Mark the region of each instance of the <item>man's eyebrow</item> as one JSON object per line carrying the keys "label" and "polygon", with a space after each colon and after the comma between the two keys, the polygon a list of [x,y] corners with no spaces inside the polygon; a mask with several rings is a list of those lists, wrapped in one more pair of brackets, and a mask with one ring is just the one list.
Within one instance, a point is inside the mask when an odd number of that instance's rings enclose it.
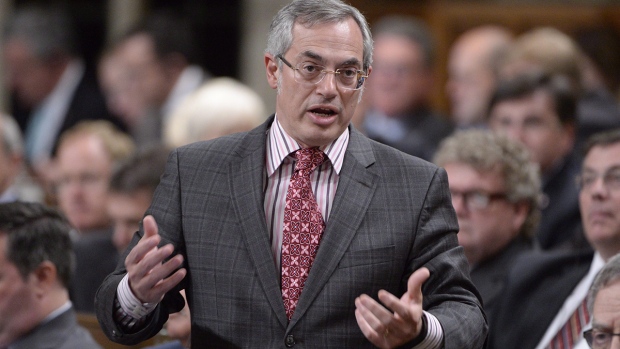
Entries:
{"label": "man's eyebrow", "polygon": [[360,60],[356,58],[351,58],[341,63],[340,65],[345,66],[360,66],[361,64]]}
{"label": "man's eyebrow", "polygon": [[[308,50],[300,53],[299,56],[301,56],[313,59],[321,62],[324,64],[325,62],[325,58],[315,52]],[[338,66],[348,66],[355,65],[360,66],[361,64],[360,60],[354,57],[349,59],[348,59],[343,62],[339,63]]]}
{"label": "man's eyebrow", "polygon": [[302,56],[316,60],[323,62],[324,62],[324,58],[318,54],[312,51],[304,51],[300,53],[300,56]]}

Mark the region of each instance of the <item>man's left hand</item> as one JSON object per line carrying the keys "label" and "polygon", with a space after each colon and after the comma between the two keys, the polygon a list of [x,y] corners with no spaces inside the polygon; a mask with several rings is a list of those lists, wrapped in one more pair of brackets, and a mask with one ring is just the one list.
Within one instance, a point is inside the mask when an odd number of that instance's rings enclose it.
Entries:
{"label": "man's left hand", "polygon": [[408,280],[407,291],[400,299],[385,290],[379,290],[378,297],[385,307],[367,295],[363,294],[355,300],[356,309],[355,313],[358,325],[369,341],[380,348],[393,348],[404,344],[419,336],[423,325],[422,319],[423,313],[422,305],[423,297],[421,287],[431,274],[427,268],[420,268],[413,273]]}

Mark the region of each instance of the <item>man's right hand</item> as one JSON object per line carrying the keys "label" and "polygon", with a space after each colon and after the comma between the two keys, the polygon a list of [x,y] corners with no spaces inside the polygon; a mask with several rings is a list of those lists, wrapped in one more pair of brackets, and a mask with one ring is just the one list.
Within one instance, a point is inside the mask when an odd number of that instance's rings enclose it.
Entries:
{"label": "man's right hand", "polygon": [[158,228],[154,217],[149,215],[143,219],[144,235],[137,244],[130,252],[125,260],[125,264],[128,275],[129,285],[134,295],[143,303],[159,303],[163,298],[166,293],[179,283],[185,276],[187,272],[185,268],[181,268],[177,270],[183,263],[183,255],[177,255],[164,262],[174,251],[174,246],[170,243],[158,249],[161,238],[158,234]]}

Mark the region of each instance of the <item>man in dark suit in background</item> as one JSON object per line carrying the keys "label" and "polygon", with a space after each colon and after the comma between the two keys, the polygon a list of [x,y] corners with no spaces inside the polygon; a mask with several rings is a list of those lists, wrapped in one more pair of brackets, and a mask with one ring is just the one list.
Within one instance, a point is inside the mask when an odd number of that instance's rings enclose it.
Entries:
{"label": "man in dark suit in background", "polygon": [[55,8],[35,7],[24,7],[16,10],[15,14],[10,16],[4,35],[4,43],[2,48],[9,87],[15,99],[13,115],[24,131],[26,146],[26,159],[42,177],[46,173],[45,168],[53,154],[60,134],[84,119],[102,119],[109,120],[122,129],[126,128],[122,122],[109,114],[95,76],[78,54],[71,22],[66,14]]}
{"label": "man in dark suit in background", "polygon": [[58,206],[67,217],[74,229],[74,249],[76,257],[76,277],[70,286],[71,298],[77,311],[94,313],[94,297],[97,289],[103,280],[115,267],[119,255],[112,241],[112,223],[107,211],[108,187],[113,169],[130,156],[134,150],[133,142],[129,136],[121,132],[108,122],[100,120],[98,121],[85,121],[66,131],[60,138],[56,163],[57,169],[56,190],[58,197]]}
{"label": "man in dark suit in background", "polygon": [[404,152],[430,161],[440,141],[452,132],[453,126],[446,116],[441,115],[431,109],[431,94],[435,79],[433,67],[435,60],[435,43],[430,30],[425,23],[418,19],[401,16],[389,16],[383,18],[373,25],[374,47],[374,76],[368,83],[368,109],[364,116],[364,131],[370,138],[391,146]]}
{"label": "man in dark suit in background", "polygon": [[588,290],[596,274],[608,260],[620,251],[620,130],[593,135],[586,144],[586,152],[578,179],[579,187],[579,201],[585,235],[595,251],[572,252],[556,251],[544,253],[534,253],[522,255],[515,263],[509,274],[509,281],[490,336],[491,348],[500,349],[559,348],[572,348],[584,340],[581,334],[590,317],[585,302]]}
{"label": "man in dark suit in background", "polygon": [[0,348],[22,349],[43,348],[68,349],[77,348],[100,348],[86,330],[78,325],[75,313],[68,295],[68,288],[74,265],[71,242],[69,235],[70,225],[58,212],[37,203],[12,202],[0,205]]}
{"label": "man in dark suit in background", "polygon": [[541,194],[539,173],[537,167],[531,162],[528,151],[521,144],[486,130],[470,130],[458,132],[442,141],[436,154],[435,163],[446,170],[448,176],[452,202],[456,212],[459,225],[458,239],[469,262],[471,278],[482,297],[484,307],[490,329],[493,325],[493,317],[498,304],[501,300],[506,282],[506,272],[518,256],[532,248],[532,240],[540,215],[538,203]]}
{"label": "man in dark suit in background", "polygon": [[299,0],[284,7],[273,19],[264,60],[269,85],[278,91],[275,116],[254,130],[185,146],[173,151],[140,232],[136,235],[116,271],[105,280],[97,295],[96,308],[102,328],[112,340],[126,344],[141,342],[159,331],[170,314],[184,307],[179,289],[184,287],[192,314],[191,347],[244,348],[308,347],[317,348],[396,348],[482,348],[488,330],[476,290],[469,279],[466,260],[456,238],[457,222],[450,200],[445,170],[373,141],[349,126],[372,62],[372,39],[365,18],[354,8],[339,1]]}
{"label": "man in dark suit in background", "polygon": [[160,12],[149,16],[121,36],[111,49],[110,53],[124,69],[123,73],[131,88],[127,91],[131,96],[131,103],[138,101],[142,104],[141,111],[130,117],[125,114],[125,119],[130,127],[130,131],[139,147],[156,144],[162,140],[162,132],[167,126],[172,114],[185,98],[195,91],[208,79],[210,74],[195,63],[195,45],[191,26],[180,18],[167,13]]}
{"label": "man in dark suit in background", "polygon": [[588,245],[580,229],[580,219],[578,199],[578,191],[574,184],[574,179],[579,171],[579,156],[575,153],[576,115],[577,100],[568,78],[562,75],[549,75],[542,73],[525,73],[508,80],[502,80],[494,94],[490,103],[488,124],[490,129],[522,143],[529,150],[532,161],[538,164],[541,172],[544,197],[541,201],[541,219],[535,235],[536,243],[545,250],[563,248],[578,249]]}

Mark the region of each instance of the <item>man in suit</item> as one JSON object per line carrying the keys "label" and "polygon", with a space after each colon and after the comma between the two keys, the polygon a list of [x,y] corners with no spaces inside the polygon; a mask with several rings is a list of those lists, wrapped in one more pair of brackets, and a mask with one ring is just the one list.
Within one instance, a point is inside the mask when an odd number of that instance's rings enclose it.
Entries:
{"label": "man in suit", "polygon": [[512,35],[508,29],[497,25],[483,25],[468,30],[458,37],[450,49],[447,66],[448,78],[446,85],[446,93],[450,101],[451,117],[456,126],[461,129],[473,127],[486,127],[486,118],[490,99],[497,85],[497,67],[499,58],[512,42]]}
{"label": "man in suit", "polygon": [[130,156],[134,150],[134,145],[130,137],[105,121],[84,121],[61,135],[56,162],[57,174],[56,189],[60,208],[74,228],[76,263],[76,275],[80,275],[70,284],[71,298],[77,311],[94,313],[94,297],[97,289],[103,280],[114,268],[118,260],[118,253],[112,241],[112,223],[107,210],[108,188],[112,172],[115,167]]}
{"label": "man in suit", "polygon": [[435,80],[433,66],[435,59],[435,45],[431,32],[425,23],[415,18],[399,16],[387,16],[373,25],[374,47],[374,78],[368,81],[368,109],[364,116],[363,129],[370,138],[391,146],[404,152],[430,161],[440,141],[452,132],[453,127],[448,118],[433,111],[431,107],[431,94]]}
{"label": "man in suit", "polygon": [[[568,78],[577,95],[577,108],[575,118],[578,126],[575,130],[575,142],[580,150],[589,136],[595,133],[615,128],[620,127],[620,107],[614,93],[598,82],[597,73],[592,65],[591,57],[585,54],[573,37],[553,27],[536,27],[518,36],[500,61],[498,72],[502,78],[509,78],[530,72],[542,72],[552,75],[564,75]],[[613,49],[595,40],[590,39],[590,43],[604,48],[606,55]],[[597,33],[596,37],[599,41],[604,35]],[[577,36],[577,32],[572,35]]]}
{"label": "man in suit", "polygon": [[8,86],[15,100],[13,114],[24,131],[26,147],[25,152],[27,161],[43,179],[47,179],[49,161],[53,156],[59,135],[79,122],[86,119],[106,119],[125,130],[124,123],[109,114],[94,74],[80,57],[77,51],[73,30],[69,19],[66,14],[55,8],[35,7],[18,8],[9,18],[5,33],[2,53],[5,61]]}
{"label": "man in suit", "polygon": [[531,240],[540,216],[538,202],[541,194],[538,168],[530,160],[529,153],[521,144],[485,130],[472,130],[456,132],[442,142],[435,157],[435,163],[445,169],[448,176],[452,202],[456,212],[459,225],[458,239],[470,264],[470,274],[474,284],[481,294],[490,329],[493,325],[493,318],[497,305],[501,299],[505,282],[506,272],[518,256],[532,247]]}
{"label": "man in suit", "polygon": [[37,203],[18,202],[0,204],[0,348],[22,349],[41,348],[67,349],[74,348],[100,348],[87,331],[78,325],[73,307],[68,295],[68,287],[73,268],[73,260],[71,242],[69,235],[70,225],[58,212]]}
{"label": "man in suit", "polygon": [[168,13],[155,13],[125,33],[112,48],[111,54],[116,57],[118,64],[124,68],[125,79],[132,79],[127,83],[132,86],[127,92],[131,95],[132,103],[138,101],[142,104],[140,112],[127,121],[131,129],[131,133],[139,146],[153,144],[162,140],[162,132],[167,126],[172,114],[185,98],[198,89],[210,75],[194,62],[194,46],[191,27],[183,19],[172,16]]}
{"label": "man in suit", "polygon": [[570,81],[565,76],[534,73],[521,75],[509,80],[501,81],[491,100],[488,124],[491,130],[503,134],[524,144],[529,151],[532,159],[539,167],[541,172],[544,197],[541,201],[542,216],[535,235],[537,244],[543,249],[557,249],[561,248],[578,249],[587,245],[580,229],[580,219],[577,189],[573,181],[579,170],[579,160],[574,150],[576,121],[576,97],[570,85]]}
{"label": "man in suit", "polygon": [[491,329],[490,342],[492,348],[515,349],[558,347],[560,338],[564,338],[564,348],[572,348],[582,341],[581,331],[585,326],[591,316],[587,312],[585,301],[588,290],[596,274],[608,260],[620,251],[620,130],[614,130],[592,136],[586,145],[586,151],[578,181],[579,185],[579,201],[586,238],[594,249],[594,254],[590,251],[577,252],[555,251],[544,253],[525,254],[516,261],[509,274],[509,282],[494,325]]}
{"label": "man in suit", "polygon": [[179,289],[185,289],[192,318],[191,347],[244,348],[308,347],[335,348],[407,347],[412,348],[482,348],[486,337],[486,323],[477,294],[468,276],[467,263],[456,237],[457,221],[450,201],[445,170],[370,140],[349,126],[365,80],[371,72],[372,39],[365,19],[358,10],[337,0],[297,0],[280,10],[272,23],[264,60],[269,84],[278,91],[275,116],[254,130],[181,147],[172,153],[140,232],[134,238],[117,270],[106,279],[97,293],[96,305],[98,317],[106,334],[113,340],[125,344],[137,343],[159,332],[171,312],[179,311],[184,305]]}

